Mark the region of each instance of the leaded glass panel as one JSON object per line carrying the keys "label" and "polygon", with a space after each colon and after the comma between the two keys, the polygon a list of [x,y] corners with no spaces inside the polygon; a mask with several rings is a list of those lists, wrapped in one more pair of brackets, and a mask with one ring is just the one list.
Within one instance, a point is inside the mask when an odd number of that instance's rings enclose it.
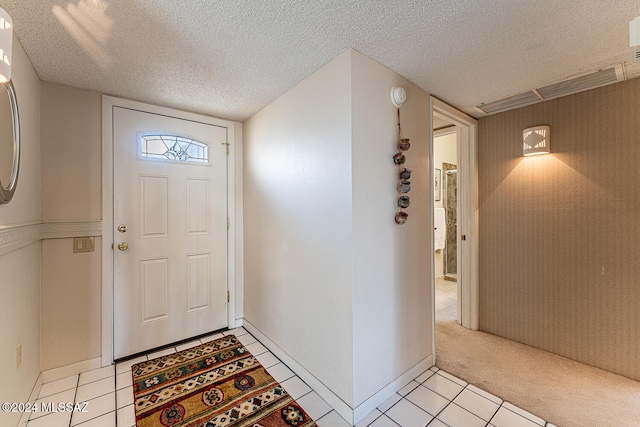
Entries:
{"label": "leaded glass panel", "polygon": [[207,144],[182,136],[166,134],[149,134],[140,136],[140,157],[144,159],[153,159],[202,164],[209,164],[209,148]]}

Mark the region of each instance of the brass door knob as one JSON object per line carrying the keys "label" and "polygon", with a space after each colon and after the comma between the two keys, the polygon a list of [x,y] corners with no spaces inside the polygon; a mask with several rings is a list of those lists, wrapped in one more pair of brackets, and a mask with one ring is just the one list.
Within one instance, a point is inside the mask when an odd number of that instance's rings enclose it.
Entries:
{"label": "brass door knob", "polygon": [[129,248],[128,243],[124,242],[120,242],[118,245],[118,249],[121,251],[125,251]]}

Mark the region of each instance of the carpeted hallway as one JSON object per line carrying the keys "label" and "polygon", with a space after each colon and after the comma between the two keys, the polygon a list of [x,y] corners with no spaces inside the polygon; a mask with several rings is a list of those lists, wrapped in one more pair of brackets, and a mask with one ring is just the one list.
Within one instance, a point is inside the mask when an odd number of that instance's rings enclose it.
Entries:
{"label": "carpeted hallway", "polygon": [[623,427],[640,426],[640,382],[632,380],[540,350],[483,332],[464,329],[453,320],[436,322],[436,366],[501,398],[541,417],[559,427]]}

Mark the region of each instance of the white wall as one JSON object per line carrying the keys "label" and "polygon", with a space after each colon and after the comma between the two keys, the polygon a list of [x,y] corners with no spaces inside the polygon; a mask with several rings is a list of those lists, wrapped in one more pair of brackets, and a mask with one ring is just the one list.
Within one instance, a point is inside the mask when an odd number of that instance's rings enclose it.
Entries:
{"label": "white wall", "polygon": [[[42,130],[41,134],[42,216],[43,221],[63,221],[100,220],[102,215],[101,209],[102,179],[101,162],[102,138],[101,128],[102,100],[100,93],[43,81],[41,99]],[[96,237],[94,252],[73,253],[73,238],[46,240],[42,241],[42,302],[41,306],[42,326],[42,371],[99,357],[101,353],[101,239]]]}
{"label": "white wall", "polygon": [[350,52],[345,52],[252,117],[244,123],[244,220],[245,252],[244,317],[348,404],[353,405],[351,289],[352,272],[351,163],[351,106]]}
{"label": "white wall", "polygon": [[[430,254],[429,229],[429,212],[432,208],[429,198],[429,131],[430,127],[429,94],[394,72],[358,52],[353,51],[352,74],[353,156],[353,272],[354,404],[359,405],[431,354],[431,327],[430,266],[427,260]],[[407,92],[407,101],[401,106],[401,121],[403,136],[411,139],[411,148],[406,152],[408,168],[412,169],[409,215],[408,223],[400,227],[393,219],[397,210],[398,168],[391,159],[397,151],[397,110],[390,101],[390,89],[394,86],[403,86]]]}
{"label": "white wall", "polygon": [[[245,201],[245,318],[327,387],[356,412],[361,404],[431,355],[431,307],[429,281],[432,273],[426,260],[429,255],[429,216],[432,205],[428,197],[429,139],[429,95],[397,74],[354,50],[344,53],[244,123],[245,147],[244,181]],[[398,170],[391,159],[396,150],[396,111],[388,96],[393,85],[402,85],[408,90],[408,100],[402,109],[404,134],[413,141],[408,164],[413,171],[409,224],[401,227],[394,223],[397,199]]]}
{"label": "white wall", "polygon": [[[0,303],[0,334],[0,402],[26,402],[40,372],[40,258],[41,244],[37,242],[0,256],[0,292],[2,296]],[[15,194],[11,202],[5,205],[0,205],[0,230],[12,225],[40,221],[40,81],[18,40],[14,37],[13,46],[13,66],[12,75],[19,107],[22,149],[19,177]],[[0,412],[0,425],[9,426],[17,424],[21,414]],[[22,342],[23,350],[23,359],[21,367],[16,369],[16,346]]]}
{"label": "white wall", "polygon": [[[457,164],[457,132],[455,131],[451,133],[442,134],[439,136],[434,136],[434,145],[433,149],[434,153],[434,175],[435,173],[435,168],[440,169],[441,173],[441,197],[439,201],[435,201],[435,207],[444,207],[445,178],[444,171],[442,167],[442,163]],[[435,277],[442,277],[444,274],[444,265],[443,250],[435,252]]]}

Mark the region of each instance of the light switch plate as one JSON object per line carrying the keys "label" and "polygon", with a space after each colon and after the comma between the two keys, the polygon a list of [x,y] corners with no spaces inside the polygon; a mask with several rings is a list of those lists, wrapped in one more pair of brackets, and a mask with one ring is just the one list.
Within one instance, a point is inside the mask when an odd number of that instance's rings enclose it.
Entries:
{"label": "light switch plate", "polygon": [[95,251],[95,246],[94,237],[77,237],[73,239],[73,249],[74,253],[91,252]]}

